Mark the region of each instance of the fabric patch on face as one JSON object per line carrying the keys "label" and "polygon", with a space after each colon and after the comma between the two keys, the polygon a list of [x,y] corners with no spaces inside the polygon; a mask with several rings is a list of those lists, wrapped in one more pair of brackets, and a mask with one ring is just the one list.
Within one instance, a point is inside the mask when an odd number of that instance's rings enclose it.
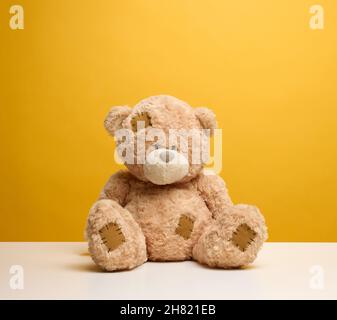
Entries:
{"label": "fabric patch on face", "polygon": [[138,114],[131,119],[131,125],[133,132],[137,132],[137,123],[139,122],[143,122],[143,126],[140,127],[145,128],[152,125],[151,123],[151,119],[147,112],[140,112],[142,113]]}
{"label": "fabric patch on face", "polygon": [[194,222],[194,220],[186,215],[182,215],[179,220],[178,226],[177,227],[175,231],[178,235],[182,236],[185,240],[189,239],[193,230]]}
{"label": "fabric patch on face", "polygon": [[125,242],[125,238],[118,224],[114,223],[110,223],[106,225],[99,231],[99,232],[103,242],[107,248],[109,252],[118,248],[121,244]]}
{"label": "fabric patch on face", "polygon": [[233,234],[231,241],[236,246],[242,251],[244,252],[248,247],[254,240],[256,236],[257,235],[255,231],[251,229],[248,225],[244,223],[239,226]]}

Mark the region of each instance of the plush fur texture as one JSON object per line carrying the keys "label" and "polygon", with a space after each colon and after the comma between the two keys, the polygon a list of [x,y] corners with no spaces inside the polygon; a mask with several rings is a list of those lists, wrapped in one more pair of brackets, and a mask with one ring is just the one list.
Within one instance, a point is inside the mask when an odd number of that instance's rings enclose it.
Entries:
{"label": "plush fur texture", "polygon": [[[101,193],[99,198],[90,211],[87,226],[87,235],[89,243],[89,251],[96,264],[108,271],[131,269],[149,260],[154,261],[175,261],[193,259],[210,267],[231,268],[244,266],[254,261],[261,246],[267,238],[267,230],[263,216],[256,207],[248,205],[234,205],[229,196],[224,181],[217,175],[204,173],[202,164],[193,164],[189,158],[188,174],[173,183],[160,185],[151,182],[145,177],[143,164],[126,164],[128,171],[120,171],[111,176]],[[214,113],[206,108],[192,108],[187,104],[171,96],[155,96],[143,100],[132,109],[125,107],[116,107],[111,109],[105,121],[105,127],[113,136],[120,127],[138,132],[135,128],[135,116],[146,120],[146,125],[155,128],[163,129],[167,134],[169,129],[199,129],[204,128],[212,130],[217,128]],[[146,144],[145,148],[150,148],[150,144]],[[138,156],[135,150],[134,157]]]}

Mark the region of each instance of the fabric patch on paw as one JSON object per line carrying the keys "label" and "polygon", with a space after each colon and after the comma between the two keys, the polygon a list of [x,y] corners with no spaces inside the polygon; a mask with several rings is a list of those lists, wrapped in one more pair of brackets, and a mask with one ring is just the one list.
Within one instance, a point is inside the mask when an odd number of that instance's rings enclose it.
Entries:
{"label": "fabric patch on paw", "polygon": [[178,226],[175,231],[176,233],[177,234],[181,236],[186,240],[190,238],[191,232],[192,234],[194,224],[194,220],[186,215],[182,215],[179,220]]}
{"label": "fabric patch on paw", "polygon": [[125,238],[118,224],[114,223],[110,223],[106,225],[99,231],[99,232],[103,242],[107,248],[109,252],[117,248],[123,243],[125,242]]}
{"label": "fabric patch on paw", "polygon": [[242,251],[244,252],[248,247],[254,240],[256,236],[256,232],[250,228],[247,224],[244,223],[239,226],[233,234],[231,241],[236,246]]}
{"label": "fabric patch on paw", "polygon": [[138,114],[131,119],[131,126],[133,131],[136,132],[137,132],[138,128],[137,127],[137,123],[139,122],[143,122],[143,126],[141,126],[141,128],[145,128],[149,126],[151,126],[151,119],[147,112],[143,112],[139,114]]}

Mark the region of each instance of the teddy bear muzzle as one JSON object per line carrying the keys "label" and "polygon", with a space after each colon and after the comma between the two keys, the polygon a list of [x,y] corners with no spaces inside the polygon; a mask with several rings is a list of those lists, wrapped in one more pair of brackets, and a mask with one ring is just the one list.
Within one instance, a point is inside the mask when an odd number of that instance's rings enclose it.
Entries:
{"label": "teddy bear muzzle", "polygon": [[171,184],[180,180],[188,174],[189,170],[189,163],[186,157],[181,153],[175,150],[162,148],[151,151],[147,156],[146,161],[144,167],[144,174],[147,179],[151,182],[158,185],[162,185]]}

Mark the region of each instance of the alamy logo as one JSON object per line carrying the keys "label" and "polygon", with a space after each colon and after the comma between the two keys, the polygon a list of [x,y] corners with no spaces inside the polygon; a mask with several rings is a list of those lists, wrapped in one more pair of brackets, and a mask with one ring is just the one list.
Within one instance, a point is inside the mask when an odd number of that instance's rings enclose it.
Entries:
{"label": "alamy logo", "polygon": [[319,265],[313,265],[309,270],[309,271],[311,275],[309,283],[309,287],[314,290],[320,290],[324,289],[325,279],[325,273],[323,267]]}
{"label": "alamy logo", "polygon": [[9,270],[10,276],[11,274],[9,281],[9,285],[12,290],[23,290],[24,288],[24,270],[22,266],[20,265],[12,265]]}
{"label": "alamy logo", "polygon": [[24,10],[22,6],[20,5],[12,5],[9,10],[9,12],[11,15],[9,22],[9,27],[13,30],[23,30],[24,28]]}
{"label": "alamy logo", "polygon": [[309,11],[312,16],[310,18],[309,25],[312,30],[320,30],[324,29],[324,10],[322,6],[320,5],[312,5]]}
{"label": "alamy logo", "polygon": [[[320,30],[324,29],[324,10],[322,6],[321,5],[315,4],[315,5],[310,6],[309,11],[311,15],[309,22],[309,27],[313,30]],[[11,16],[9,22],[9,27],[13,30],[23,30],[24,28],[24,10],[23,6],[19,5],[12,5],[9,10],[9,12]]]}
{"label": "alamy logo", "polygon": [[203,164],[207,165],[209,169],[216,173],[221,172],[222,166],[222,129],[213,129],[214,138],[213,142],[214,148],[214,156],[212,157],[210,153],[210,129],[170,129],[168,132],[158,128],[145,128],[145,123],[142,121],[138,121],[136,134],[131,130],[123,128],[115,131],[115,138],[117,146],[115,153],[115,160],[117,163],[134,164],[143,164],[159,160],[158,157],[153,158],[154,153],[160,153],[155,149],[166,150],[165,156],[171,159],[162,159],[167,163],[179,165],[188,161],[192,164],[198,165]]}

